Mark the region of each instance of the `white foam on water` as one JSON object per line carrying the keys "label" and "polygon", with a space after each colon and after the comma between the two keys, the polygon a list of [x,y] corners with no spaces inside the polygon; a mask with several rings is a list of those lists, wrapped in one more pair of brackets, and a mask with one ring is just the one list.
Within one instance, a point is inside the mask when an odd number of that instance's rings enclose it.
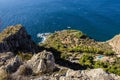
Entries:
{"label": "white foam on water", "polygon": [[42,43],[47,39],[48,35],[52,34],[50,33],[38,33],[37,36],[37,38],[41,38],[43,40],[39,43]]}

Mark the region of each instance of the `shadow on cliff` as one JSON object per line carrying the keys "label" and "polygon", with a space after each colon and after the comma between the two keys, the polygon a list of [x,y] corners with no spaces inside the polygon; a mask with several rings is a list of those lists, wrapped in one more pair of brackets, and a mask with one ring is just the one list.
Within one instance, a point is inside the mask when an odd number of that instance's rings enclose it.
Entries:
{"label": "shadow on cliff", "polygon": [[[37,53],[43,51],[41,50],[46,50],[52,52],[55,58],[55,63],[61,66],[68,67],[68,68],[76,70],[85,69],[85,67],[82,67],[80,64],[71,62],[67,60],[63,59],[60,58],[61,52],[60,52],[53,48],[46,48],[38,46],[37,44],[32,41],[34,40],[32,40],[30,35],[28,35],[24,27],[19,27],[21,28],[17,31],[16,32],[15,34],[10,35],[6,37],[6,35],[2,40],[2,42],[0,42],[0,53],[9,52],[14,52],[16,55],[18,52],[29,53]],[[0,34],[8,34],[6,33],[10,34],[11,30],[10,32],[8,31],[2,31],[4,32]]]}
{"label": "shadow on cliff", "polygon": [[44,50],[45,50],[49,51],[53,53],[55,59],[55,63],[61,66],[69,68],[75,70],[83,70],[87,68],[85,67],[84,67],[78,63],[72,62],[71,61],[60,58],[61,52],[53,48],[48,48],[40,47]]}
{"label": "shadow on cliff", "polygon": [[[27,32],[24,27],[22,27],[17,31],[16,32],[16,33],[2,39],[2,42],[0,42],[0,53],[6,52],[10,52],[8,51],[16,53],[19,52],[27,53],[28,52],[35,53],[39,52],[40,48],[37,44],[34,44],[36,43],[32,41],[31,36],[27,34]],[[2,34],[7,34],[4,30]],[[10,34],[10,33],[11,32],[7,33]]]}

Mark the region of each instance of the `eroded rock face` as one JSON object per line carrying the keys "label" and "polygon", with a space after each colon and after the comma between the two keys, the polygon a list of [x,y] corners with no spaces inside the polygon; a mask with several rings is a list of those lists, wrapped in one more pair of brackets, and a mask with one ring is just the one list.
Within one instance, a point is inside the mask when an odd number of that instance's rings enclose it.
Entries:
{"label": "eroded rock face", "polygon": [[0,52],[6,52],[10,51],[14,52],[18,51],[27,52],[36,52],[38,49],[37,45],[32,41],[30,35],[29,36],[25,29],[25,28],[21,26],[23,25],[17,25],[15,26],[11,26],[7,28],[2,32],[0,34]]}
{"label": "eroded rock face", "polygon": [[115,37],[108,41],[108,42],[112,47],[114,51],[118,54],[120,54],[120,34],[118,35],[115,36]]}
{"label": "eroded rock face", "polygon": [[43,73],[52,72],[54,70],[55,66],[55,62],[53,54],[49,52],[44,51],[42,52],[41,52],[37,54],[36,54],[31,58],[32,59],[27,62],[27,63],[30,67],[31,65],[32,70],[33,68],[34,73]]}

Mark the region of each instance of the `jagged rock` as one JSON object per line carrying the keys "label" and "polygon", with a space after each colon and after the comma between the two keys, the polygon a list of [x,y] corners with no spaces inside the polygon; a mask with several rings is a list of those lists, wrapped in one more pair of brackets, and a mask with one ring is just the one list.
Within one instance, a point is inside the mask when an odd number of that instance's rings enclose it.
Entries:
{"label": "jagged rock", "polygon": [[54,70],[55,66],[55,62],[53,54],[49,52],[44,51],[42,52],[41,52],[37,54],[36,54],[31,58],[32,59],[27,62],[28,64],[29,65],[30,65],[33,70],[33,72],[38,73],[52,72]]}
{"label": "jagged rock", "polygon": [[14,54],[11,52],[7,52],[5,53],[0,53],[0,67],[6,64],[7,64],[8,60],[14,57]]}
{"label": "jagged rock", "polygon": [[26,52],[33,52],[33,53],[37,51],[38,51],[38,47],[31,39],[30,34],[29,36],[25,29],[25,28],[21,26],[23,25],[17,25],[15,26],[11,26],[6,29],[2,32],[0,34],[0,52],[6,52],[10,51],[15,52],[19,51]]}
{"label": "jagged rock", "polygon": [[12,73],[16,71],[23,62],[20,60],[18,56],[16,56],[16,57],[9,60],[7,64],[8,65],[5,65],[7,72]]}

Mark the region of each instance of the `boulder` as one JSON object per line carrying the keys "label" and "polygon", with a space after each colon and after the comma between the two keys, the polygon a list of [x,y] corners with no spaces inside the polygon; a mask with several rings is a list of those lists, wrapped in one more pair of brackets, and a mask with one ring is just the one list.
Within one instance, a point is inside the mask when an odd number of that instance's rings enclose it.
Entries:
{"label": "boulder", "polygon": [[31,61],[30,59],[27,63],[32,69],[34,73],[40,73],[53,72],[53,71],[55,67],[55,62],[53,54],[51,52],[43,51],[44,52],[39,52],[39,53],[34,55],[31,59]]}

